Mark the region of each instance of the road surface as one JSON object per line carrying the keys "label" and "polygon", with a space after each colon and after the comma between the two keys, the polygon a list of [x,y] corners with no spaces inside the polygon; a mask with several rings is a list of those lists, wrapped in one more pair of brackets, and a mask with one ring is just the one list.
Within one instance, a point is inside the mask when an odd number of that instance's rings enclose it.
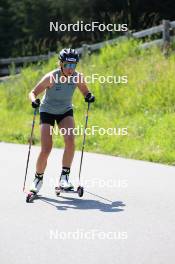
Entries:
{"label": "road surface", "polygon": [[[83,264],[113,263],[126,264],[173,264],[175,259],[175,167],[152,163],[132,160],[97,154],[85,153],[82,171],[82,181],[86,191],[82,199],[76,194],[62,194],[60,198],[55,196],[54,190],[61,168],[61,161],[63,150],[53,149],[49,159],[40,198],[28,205],[25,201],[25,195],[22,191],[28,146],[14,144],[0,143],[0,160],[1,182],[0,188],[1,192],[0,205],[1,210],[0,223],[0,262],[4,264],[44,264],[53,263],[66,264],[70,263]],[[33,178],[36,159],[39,152],[39,147],[32,147],[27,182],[28,187]],[[80,152],[76,152],[71,172],[72,182],[77,186],[78,171],[80,159]]]}

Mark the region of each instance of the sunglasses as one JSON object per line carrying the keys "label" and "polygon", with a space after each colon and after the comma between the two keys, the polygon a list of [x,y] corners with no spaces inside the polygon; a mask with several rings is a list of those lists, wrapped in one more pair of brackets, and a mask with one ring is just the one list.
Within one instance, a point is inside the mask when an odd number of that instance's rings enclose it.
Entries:
{"label": "sunglasses", "polygon": [[71,68],[71,69],[75,69],[76,67],[76,63],[66,63],[62,65],[64,66],[63,67],[66,69]]}

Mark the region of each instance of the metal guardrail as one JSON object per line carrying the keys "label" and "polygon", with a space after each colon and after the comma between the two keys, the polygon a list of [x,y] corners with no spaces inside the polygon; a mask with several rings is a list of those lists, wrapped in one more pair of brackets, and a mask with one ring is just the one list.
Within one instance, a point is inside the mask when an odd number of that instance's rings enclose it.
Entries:
{"label": "metal guardrail", "polygon": [[[85,44],[81,47],[76,49],[78,53],[82,55],[83,56],[89,53],[100,49],[106,45],[116,44],[126,38],[131,37],[139,39],[139,38],[148,37],[154,34],[161,33],[162,33],[162,38],[149,42],[147,42],[143,44],[141,44],[140,48],[148,48],[154,45],[163,46],[164,46],[166,50],[169,45],[170,42],[173,38],[170,37],[170,33],[171,29],[175,28],[175,21],[170,22],[169,20],[163,20],[162,24],[154,27],[137,32],[131,33],[133,32],[128,32],[127,35],[116,38],[98,43],[89,45]],[[19,73],[22,67],[18,66],[21,64],[30,63],[41,61],[47,61],[48,59],[56,54],[55,52],[50,52],[49,54],[45,55],[31,56],[12,58],[5,58],[0,59],[0,76],[10,75],[10,71],[9,66],[14,64],[16,73]]]}

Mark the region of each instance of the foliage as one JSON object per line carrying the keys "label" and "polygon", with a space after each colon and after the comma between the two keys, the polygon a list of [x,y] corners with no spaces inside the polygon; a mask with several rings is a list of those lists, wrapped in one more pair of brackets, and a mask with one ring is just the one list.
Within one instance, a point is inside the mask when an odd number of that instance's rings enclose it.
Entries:
{"label": "foliage", "polygon": [[118,31],[114,33],[105,31],[103,32],[98,31],[90,32],[83,31],[77,32],[72,31],[60,32],[49,32],[49,22],[52,21],[66,24],[71,23],[75,23],[79,20],[88,23],[95,21],[106,24],[111,23],[127,23],[130,30],[138,30],[150,27],[161,22],[162,19],[174,20],[174,12],[175,4],[173,0],[165,1],[161,0],[159,1],[153,0],[149,1],[143,0],[139,1],[121,0],[115,1],[117,0],[71,0],[67,1],[63,0],[36,0],[20,0],[16,1],[10,0],[1,0],[0,9],[0,34],[1,38],[0,45],[0,57],[8,57],[34,55],[45,53],[49,51],[55,51],[60,45],[78,47],[83,43],[89,43],[101,41],[105,38],[111,38],[118,35]]}
{"label": "foliage", "polygon": [[[98,53],[82,59],[77,69],[86,76],[94,73],[105,76],[112,75],[118,77],[124,75],[128,75],[128,83],[108,84],[107,83],[101,84],[97,81],[93,84],[89,84],[89,87],[96,96],[96,102],[91,107],[89,121],[89,127],[94,125],[105,128],[128,128],[128,136],[123,136],[115,135],[111,136],[107,135],[101,136],[96,133],[94,136],[87,136],[86,150],[91,151],[125,157],[173,164],[175,159],[175,113],[175,96],[174,53],[166,59],[158,48],[154,48],[147,50],[139,50],[137,41],[129,40],[113,46],[107,46]],[[23,143],[27,144],[30,133],[32,116],[33,111],[28,100],[28,93],[44,74],[56,67],[56,56],[47,63],[35,66],[31,66],[23,69],[20,76],[14,77],[9,81],[0,84],[0,121],[1,125],[0,136],[0,141]],[[73,101],[76,124],[83,127],[86,108],[87,107],[80,92],[76,90]],[[63,147],[63,141],[59,136],[54,136],[54,145],[58,147]],[[35,131],[35,144],[39,144],[39,121],[37,121]],[[76,148],[81,150],[82,136],[76,136]]]}

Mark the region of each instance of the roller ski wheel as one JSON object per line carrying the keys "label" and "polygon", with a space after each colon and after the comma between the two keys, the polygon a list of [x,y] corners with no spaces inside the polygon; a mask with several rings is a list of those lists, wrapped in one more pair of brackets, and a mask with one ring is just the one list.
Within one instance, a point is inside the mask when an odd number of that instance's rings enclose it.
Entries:
{"label": "roller ski wheel", "polygon": [[36,197],[37,195],[37,193],[31,192],[30,191],[27,195],[26,200],[27,203],[29,203],[33,201]]}
{"label": "roller ski wheel", "polygon": [[83,197],[84,192],[84,188],[82,186],[78,186],[77,191],[79,197]]}
{"label": "roller ski wheel", "polygon": [[60,194],[61,193],[74,193],[75,192],[73,188],[66,188],[66,189],[61,187],[62,186],[56,187],[55,188],[55,192],[58,197]]}
{"label": "roller ski wheel", "polygon": [[55,192],[56,196],[59,196],[61,192],[61,191],[60,187],[55,187]]}

